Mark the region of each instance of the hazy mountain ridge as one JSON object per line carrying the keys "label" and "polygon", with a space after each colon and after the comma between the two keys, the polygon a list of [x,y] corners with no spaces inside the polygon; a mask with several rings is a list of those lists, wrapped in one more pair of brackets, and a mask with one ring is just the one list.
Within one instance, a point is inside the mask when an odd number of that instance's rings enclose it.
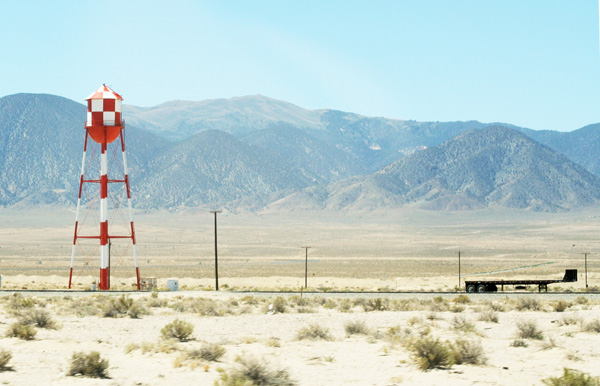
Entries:
{"label": "hazy mountain ridge", "polygon": [[172,101],[148,108],[127,105],[123,106],[124,116],[137,126],[157,133],[173,140],[181,140],[194,135],[203,130],[220,130],[236,136],[244,135],[250,132],[267,128],[273,123],[286,122],[298,127],[309,128],[319,128],[319,112],[303,109],[290,103],[276,100],[259,95],[227,99],[218,99],[195,102],[191,101]]}
{"label": "hazy mountain ridge", "polygon": [[[141,208],[177,208],[195,206],[224,206],[232,209],[257,210],[271,204],[270,208],[301,208],[347,210],[361,210],[411,204],[442,210],[471,209],[492,205],[539,210],[557,210],[597,203],[595,183],[582,167],[558,168],[551,149],[539,150],[537,143],[520,137],[520,147],[538,149],[526,157],[516,151],[500,156],[499,149],[482,146],[478,154],[446,153],[449,140],[469,131],[483,132],[491,125],[478,122],[420,122],[367,117],[334,110],[306,110],[292,104],[260,96],[198,102],[168,102],[154,108],[127,107],[125,115],[129,166],[135,205]],[[42,94],[17,94],[0,98],[0,136],[3,146],[0,152],[0,206],[29,206],[41,203],[73,204],[76,200],[84,135],[85,106],[61,97]],[[538,132],[509,125],[572,156],[591,168],[595,166],[600,125],[593,125],[570,133]],[[521,172],[519,181],[529,181],[530,189],[509,188],[514,182],[508,182],[511,158],[529,167],[530,175]],[[391,177],[401,174],[406,178],[406,186]],[[514,144],[495,138],[498,143],[514,150]],[[591,189],[587,197],[572,184]],[[170,140],[176,130],[184,140]],[[499,157],[505,161],[499,165],[495,160]],[[455,167],[468,159],[470,163]],[[224,130],[206,129],[216,126]],[[173,126],[162,127],[165,121]]]}
{"label": "hazy mountain ridge", "polygon": [[140,180],[138,187],[141,197],[143,207],[167,207],[200,206],[208,204],[216,205],[245,198],[257,203],[255,207],[262,203],[263,198],[282,190],[300,189],[314,184],[314,178],[308,176],[285,158],[275,153],[250,146],[221,131],[209,130],[200,133],[189,139],[173,144],[169,150],[150,161],[150,169],[164,171],[150,174]]}
{"label": "hazy mountain ridge", "polygon": [[367,210],[411,204],[427,209],[444,210],[476,209],[490,206],[494,206],[541,211],[553,211],[598,204],[600,200],[600,179],[565,157],[538,143],[514,130],[499,126],[493,126],[488,128],[466,132],[439,146],[427,149],[400,159],[375,174],[352,178],[323,187],[310,188],[285,198],[271,205],[270,210],[293,210],[297,207],[339,210]]}

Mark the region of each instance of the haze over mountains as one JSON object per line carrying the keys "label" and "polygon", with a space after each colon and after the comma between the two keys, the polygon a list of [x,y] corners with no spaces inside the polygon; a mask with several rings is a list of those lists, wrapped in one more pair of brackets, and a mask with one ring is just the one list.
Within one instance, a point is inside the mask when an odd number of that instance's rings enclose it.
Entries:
{"label": "haze over mountains", "polygon": [[[237,98],[197,102],[173,101],[149,108],[124,106],[129,164],[135,207],[176,209],[187,207],[221,206],[233,210],[370,210],[410,205],[435,210],[464,210],[488,207],[506,207],[540,211],[552,211],[596,205],[600,200],[600,165],[597,156],[600,150],[600,123],[568,133],[529,130],[506,124],[485,124],[478,122],[420,122],[368,117],[334,110],[307,110],[289,103],[258,95]],[[84,136],[85,105],[61,97],[43,94],[18,94],[0,98],[0,205],[23,207],[54,203],[71,206],[76,201]]]}

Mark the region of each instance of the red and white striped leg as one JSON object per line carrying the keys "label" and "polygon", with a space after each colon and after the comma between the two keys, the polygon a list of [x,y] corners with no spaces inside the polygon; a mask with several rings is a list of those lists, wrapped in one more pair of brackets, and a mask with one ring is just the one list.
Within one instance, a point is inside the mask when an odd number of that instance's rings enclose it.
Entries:
{"label": "red and white striped leg", "polygon": [[137,289],[140,290],[140,276],[138,259],[136,243],[135,231],[133,219],[132,214],[132,203],[128,173],[126,154],[124,141],[123,134],[122,130],[120,136],[121,141],[124,173],[125,174],[124,178],[126,186],[127,195],[128,203],[128,208],[131,231],[132,244],[133,250],[134,260],[136,271],[136,277]]}
{"label": "red and white striped leg", "polygon": [[110,270],[108,237],[108,219],[107,217],[108,207],[107,197],[108,187],[107,166],[108,168],[107,155],[107,145],[102,143],[101,164],[100,189],[101,196],[100,199],[100,277],[99,288],[102,290],[106,290],[110,289]]}
{"label": "red and white striped leg", "polygon": [[86,131],[83,154],[82,161],[78,199],[77,204],[75,225],[71,259],[70,266],[69,283],[68,288],[71,289],[72,285],[72,279],[76,246],[78,230],[79,213],[80,209],[81,200],[82,192],[84,177],[86,156],[88,136],[87,129]]}

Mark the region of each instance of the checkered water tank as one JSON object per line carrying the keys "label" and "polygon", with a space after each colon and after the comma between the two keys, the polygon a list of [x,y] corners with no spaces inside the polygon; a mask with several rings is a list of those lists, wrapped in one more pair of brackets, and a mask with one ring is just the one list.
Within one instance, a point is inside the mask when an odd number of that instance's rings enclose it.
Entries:
{"label": "checkered water tank", "polygon": [[[123,125],[121,116],[122,108],[122,97],[107,86],[104,85],[86,98],[87,104],[87,114],[86,127],[91,128],[90,133],[92,137],[95,141],[100,143],[105,142],[109,143],[117,137],[120,132],[115,128]],[[99,128],[105,128],[100,131]]]}

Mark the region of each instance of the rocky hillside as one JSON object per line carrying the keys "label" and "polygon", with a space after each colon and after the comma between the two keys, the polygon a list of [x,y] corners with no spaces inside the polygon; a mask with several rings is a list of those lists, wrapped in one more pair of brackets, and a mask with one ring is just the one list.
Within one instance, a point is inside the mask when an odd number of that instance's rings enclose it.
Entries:
{"label": "rocky hillside", "polygon": [[[477,122],[416,122],[367,117],[333,110],[306,110],[294,105],[260,96],[202,102],[171,102],[152,108],[128,107],[125,112],[129,168],[135,205],[139,208],[174,208],[206,206],[245,210],[258,210],[270,204],[272,208],[325,208],[350,210],[414,204],[433,209],[470,209],[493,205],[536,210],[557,210],[595,204],[598,197],[597,178],[550,149],[554,148],[593,170],[597,168],[599,125],[593,125],[570,133],[542,132],[516,128],[547,144],[548,148],[511,129],[494,127]],[[40,204],[73,205],[76,200],[84,135],[85,106],[62,97],[40,94],[19,94],[0,98],[0,206],[28,206]],[[93,146],[90,146],[89,165],[91,175],[98,174],[93,165]],[[118,159],[121,153],[115,148],[113,156]]]}
{"label": "rocky hillside", "polygon": [[485,129],[469,131],[437,147],[427,149],[400,159],[375,174],[346,180],[323,187],[310,188],[280,200],[272,205],[271,210],[288,210],[301,207],[307,208],[361,210],[409,204],[416,204],[423,208],[439,210],[455,210],[472,209],[494,206],[543,211],[553,211],[598,204],[600,197],[600,179],[561,155],[514,130],[499,126],[494,126]]}

